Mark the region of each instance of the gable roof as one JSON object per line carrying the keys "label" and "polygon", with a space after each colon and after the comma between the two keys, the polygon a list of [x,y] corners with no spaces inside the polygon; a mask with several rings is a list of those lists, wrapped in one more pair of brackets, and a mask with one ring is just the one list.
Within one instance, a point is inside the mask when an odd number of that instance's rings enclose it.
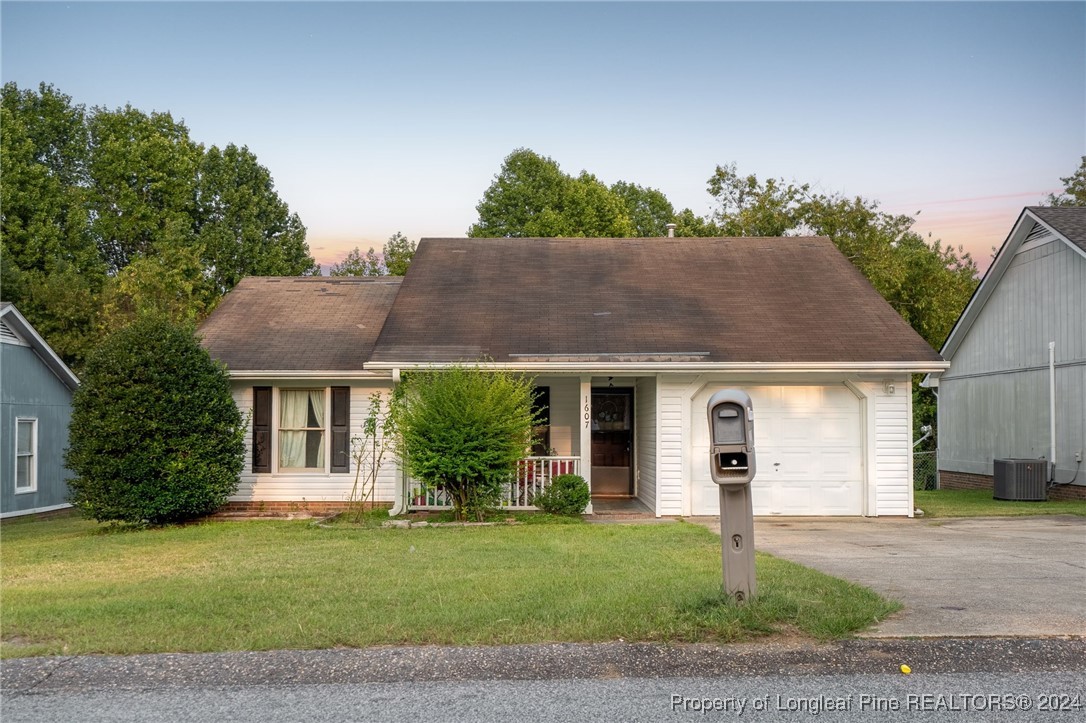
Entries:
{"label": "gable roof", "polygon": [[17,338],[31,348],[42,361],[70,390],[75,391],[79,385],[79,381],[76,376],[11,302],[0,302],[0,324],[14,334]]}
{"label": "gable roof", "polygon": [[[1018,249],[1029,239],[1050,234],[1086,258],[1086,207],[1025,207],[995,257],[967,305],[953,327],[942,347],[941,353],[948,361],[953,357],[1013,260]],[[925,379],[923,384],[928,385],[930,380]]]}
{"label": "gable roof", "polygon": [[522,368],[689,367],[821,365],[825,368],[865,368],[877,364],[938,370],[946,366],[935,351],[893,310],[827,237],[779,237],[775,238],[589,238],[423,239],[366,368],[387,368],[481,360]]}
{"label": "gable roof", "polygon": [[217,359],[225,363],[232,372],[297,372],[361,372],[400,286],[401,277],[247,277],[237,284],[198,329],[202,345]]}

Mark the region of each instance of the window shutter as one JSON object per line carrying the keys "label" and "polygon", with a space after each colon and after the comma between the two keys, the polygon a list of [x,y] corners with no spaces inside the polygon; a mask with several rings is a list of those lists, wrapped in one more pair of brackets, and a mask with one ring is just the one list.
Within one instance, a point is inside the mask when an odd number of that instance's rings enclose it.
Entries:
{"label": "window shutter", "polygon": [[252,472],[257,473],[271,473],[271,438],[272,406],[271,387],[253,387],[253,429]]}
{"label": "window shutter", "polygon": [[331,421],[331,472],[350,472],[350,447],[349,434],[350,412],[350,387],[331,387],[332,396]]}

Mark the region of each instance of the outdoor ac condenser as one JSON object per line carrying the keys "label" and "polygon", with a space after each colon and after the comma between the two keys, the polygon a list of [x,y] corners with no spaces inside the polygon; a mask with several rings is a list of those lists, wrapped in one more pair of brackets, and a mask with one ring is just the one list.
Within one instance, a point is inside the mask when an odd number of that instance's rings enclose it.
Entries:
{"label": "outdoor ac condenser", "polygon": [[993,464],[994,482],[994,498],[999,500],[1022,501],[1047,501],[1048,461],[1043,459],[995,459]]}

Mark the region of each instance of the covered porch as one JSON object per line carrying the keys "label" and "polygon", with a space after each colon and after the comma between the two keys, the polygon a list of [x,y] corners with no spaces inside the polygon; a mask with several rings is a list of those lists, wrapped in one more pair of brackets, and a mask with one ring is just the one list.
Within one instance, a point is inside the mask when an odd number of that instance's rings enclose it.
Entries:
{"label": "covered porch", "polygon": [[[578,375],[543,375],[535,379],[538,411],[545,423],[536,428],[536,441],[531,454],[520,461],[515,474],[503,491],[501,508],[511,510],[535,510],[534,500],[559,474],[577,474],[585,479],[591,491],[592,501],[586,511],[590,515],[598,505],[611,506],[629,500],[652,513],[656,513],[656,376],[625,377]],[[402,509],[413,511],[450,509],[452,505],[443,491],[427,488],[404,474]]]}

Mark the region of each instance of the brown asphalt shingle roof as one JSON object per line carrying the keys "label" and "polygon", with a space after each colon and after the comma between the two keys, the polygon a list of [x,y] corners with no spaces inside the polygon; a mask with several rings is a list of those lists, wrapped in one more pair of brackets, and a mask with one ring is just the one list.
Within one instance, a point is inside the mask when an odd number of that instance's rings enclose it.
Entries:
{"label": "brown asphalt shingle roof", "polygon": [[937,361],[941,358],[883,299],[827,238],[787,237],[782,238],[518,239],[423,239],[370,358],[372,362],[403,363],[451,362],[490,358],[496,362],[599,361],[636,363],[640,361],[729,362],[888,362]]}
{"label": "brown asphalt shingle roof", "polygon": [[1056,230],[1082,250],[1086,252],[1086,207],[1028,207],[1028,210],[1051,227]]}
{"label": "brown asphalt shingle roof", "polygon": [[224,298],[215,310],[201,325],[198,332],[211,355],[234,370],[313,370],[362,371],[400,286],[401,277],[358,278],[298,277],[250,277],[242,280]]}

